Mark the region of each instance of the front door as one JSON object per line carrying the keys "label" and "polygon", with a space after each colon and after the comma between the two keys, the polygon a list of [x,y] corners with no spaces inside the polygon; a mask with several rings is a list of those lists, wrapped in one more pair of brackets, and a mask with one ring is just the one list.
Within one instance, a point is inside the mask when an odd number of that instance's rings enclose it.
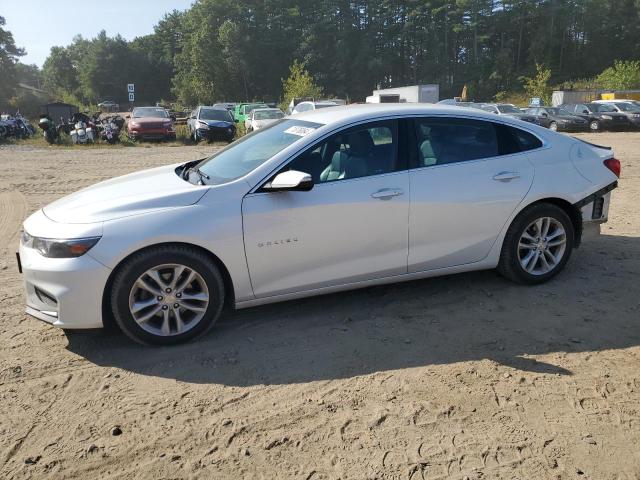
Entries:
{"label": "front door", "polygon": [[311,174],[315,184],[311,191],[259,192],[246,195],[242,205],[245,248],[252,285],[257,298],[361,281],[406,273],[408,246],[409,179],[405,161],[399,160],[397,150],[397,127],[395,121],[386,121],[352,128],[331,136],[312,147],[289,163],[283,170],[296,170]]}

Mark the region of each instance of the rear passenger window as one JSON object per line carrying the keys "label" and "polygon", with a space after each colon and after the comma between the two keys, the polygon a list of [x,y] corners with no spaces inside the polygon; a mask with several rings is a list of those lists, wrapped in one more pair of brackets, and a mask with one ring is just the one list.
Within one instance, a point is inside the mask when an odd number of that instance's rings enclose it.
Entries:
{"label": "rear passenger window", "polygon": [[492,123],[480,120],[451,118],[426,118],[416,120],[415,125],[418,154],[418,168],[422,167],[460,162],[492,157],[499,155],[499,149],[497,135]]}
{"label": "rear passenger window", "polygon": [[526,151],[531,150],[542,147],[542,141],[534,135],[530,133],[511,126],[506,126],[510,131],[515,139],[518,145],[520,151]]}

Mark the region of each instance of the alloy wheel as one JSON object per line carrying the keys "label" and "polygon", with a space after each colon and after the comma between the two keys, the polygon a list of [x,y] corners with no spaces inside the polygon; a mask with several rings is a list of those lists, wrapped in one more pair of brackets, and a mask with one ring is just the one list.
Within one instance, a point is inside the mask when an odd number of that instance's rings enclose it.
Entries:
{"label": "alloy wheel", "polygon": [[154,335],[161,336],[171,336],[185,333],[193,328],[202,320],[208,307],[210,298],[207,284],[201,275],[194,269],[181,264],[164,264],[152,268],[143,273],[134,283],[129,293],[129,310],[136,323],[144,330]]}
{"label": "alloy wheel", "polygon": [[566,250],[567,235],[564,227],[562,223],[554,218],[550,217],[542,217],[530,223],[521,235],[518,245],[518,257],[521,267],[530,274],[535,275],[543,275],[548,273],[555,269],[562,260]]}

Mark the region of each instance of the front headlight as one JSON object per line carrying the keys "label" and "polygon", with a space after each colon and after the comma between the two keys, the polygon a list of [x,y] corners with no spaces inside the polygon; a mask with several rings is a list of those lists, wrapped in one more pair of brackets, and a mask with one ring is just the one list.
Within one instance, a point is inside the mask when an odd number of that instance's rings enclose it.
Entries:
{"label": "front headlight", "polygon": [[26,248],[31,248],[37,251],[45,257],[52,258],[73,258],[82,256],[92,248],[98,242],[101,237],[91,237],[75,239],[55,239],[35,237],[23,230],[21,240],[21,244]]}
{"label": "front headlight", "polygon": [[202,129],[209,129],[209,125],[205,122],[201,121],[198,121],[198,127]]}
{"label": "front headlight", "polygon": [[608,115],[602,115],[602,118],[608,120],[612,120],[613,118],[612,116]]}

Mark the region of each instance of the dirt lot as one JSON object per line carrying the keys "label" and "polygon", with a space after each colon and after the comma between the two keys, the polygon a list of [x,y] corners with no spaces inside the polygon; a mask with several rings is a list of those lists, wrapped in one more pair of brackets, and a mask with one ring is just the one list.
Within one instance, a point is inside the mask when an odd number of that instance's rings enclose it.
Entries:
{"label": "dirt lot", "polygon": [[139,169],[203,156],[216,147],[63,148],[1,147],[0,156],[0,478],[67,478],[162,479],[167,478],[300,479],[553,479],[632,480],[640,476],[640,133],[584,135],[588,140],[613,146],[623,165],[623,175],[601,238],[579,248],[564,273],[552,282],[535,288],[515,286],[492,272],[465,274],[285,303],[233,313],[205,338],[189,345],[168,349],[139,347],[116,332],[65,333],[23,315],[23,293],[14,258],[20,223],[27,214],[63,195],[100,180]]}

